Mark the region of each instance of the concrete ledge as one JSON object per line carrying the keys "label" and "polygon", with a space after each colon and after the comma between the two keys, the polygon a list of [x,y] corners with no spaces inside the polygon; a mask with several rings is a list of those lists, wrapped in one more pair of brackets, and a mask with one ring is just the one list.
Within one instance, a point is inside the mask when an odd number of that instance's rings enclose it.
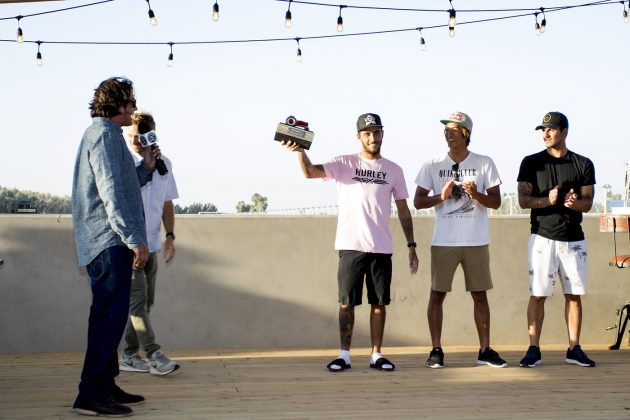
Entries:
{"label": "concrete ledge", "polygon": [[[169,267],[160,262],[157,296],[153,319],[158,340],[166,349],[226,348],[334,348],[338,345],[337,318],[337,255],[333,248],[336,218],[272,216],[251,217],[189,216],[176,218],[177,258]],[[0,322],[0,352],[82,351],[86,343],[87,318],[91,296],[87,274],[77,266],[70,216],[22,215],[0,217],[0,258],[6,261],[0,268],[0,305],[4,310]],[[525,218],[490,218],[491,260],[494,288],[489,294],[492,314],[492,344],[527,346],[525,311],[528,299],[526,244],[529,233],[529,220]],[[418,275],[410,276],[407,269],[405,241],[397,218],[390,221],[395,244],[393,298],[389,307],[385,339],[385,346],[429,346],[429,337],[425,312],[430,284],[429,245],[433,229],[433,217],[414,217],[414,228],[421,262]],[[584,222],[589,248],[589,290],[584,299],[583,343],[590,345],[613,344],[614,331],[605,331],[606,326],[617,322],[615,310],[630,298],[630,271],[609,267],[607,261],[613,254],[612,234],[598,232],[598,218],[587,217]],[[446,298],[443,339],[444,346],[475,346],[478,340],[472,314],[472,301],[464,289],[462,272],[458,269],[453,292]],[[563,345],[567,339],[564,317],[564,301],[558,284],[556,296],[548,300],[542,343]],[[369,342],[368,306],[357,307],[354,346],[367,346]],[[619,240],[620,252],[628,245]]]}

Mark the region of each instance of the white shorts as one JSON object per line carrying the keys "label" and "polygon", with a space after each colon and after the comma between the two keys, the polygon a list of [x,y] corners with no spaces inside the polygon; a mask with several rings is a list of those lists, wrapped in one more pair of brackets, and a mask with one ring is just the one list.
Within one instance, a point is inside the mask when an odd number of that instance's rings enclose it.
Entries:
{"label": "white shorts", "polygon": [[586,291],[587,257],[587,245],[585,240],[570,242],[552,240],[532,233],[529,239],[528,244],[529,284],[531,296],[547,297],[553,295],[553,291],[557,278],[560,278],[564,294],[584,295]]}

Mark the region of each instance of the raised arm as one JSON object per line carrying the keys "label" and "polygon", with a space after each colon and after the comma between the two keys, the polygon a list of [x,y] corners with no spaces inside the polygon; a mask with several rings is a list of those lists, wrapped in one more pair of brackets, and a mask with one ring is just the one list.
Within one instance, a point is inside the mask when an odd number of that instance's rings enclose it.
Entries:
{"label": "raised arm", "polygon": [[[406,239],[408,244],[415,244],[413,229],[413,224],[411,214],[407,204],[407,200],[396,200],[395,202],[398,212],[398,216]],[[416,251],[416,246],[408,246],[409,252],[409,266],[411,274],[416,274],[418,267],[418,259]]]}
{"label": "raised arm", "polygon": [[289,141],[284,141],[280,143],[285,146],[289,151],[293,151],[298,153],[298,157],[299,163],[303,173],[306,178],[322,178],[326,177],[326,174],[323,165],[319,164],[312,164],[308,156],[303,148],[296,143]]}

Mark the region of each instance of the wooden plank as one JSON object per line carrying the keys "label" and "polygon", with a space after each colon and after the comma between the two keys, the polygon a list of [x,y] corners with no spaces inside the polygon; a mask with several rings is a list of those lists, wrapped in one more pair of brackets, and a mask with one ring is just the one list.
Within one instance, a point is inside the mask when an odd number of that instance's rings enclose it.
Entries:
{"label": "wooden plank", "polygon": [[[598,364],[597,368],[582,368],[564,363],[565,348],[559,345],[543,348],[543,365],[533,369],[516,367],[526,348],[496,347],[511,365],[505,369],[476,366],[476,348],[445,348],[446,368],[434,370],[423,367],[429,348],[415,347],[385,349],[385,354],[397,364],[397,372],[383,373],[368,368],[368,349],[353,350],[352,369],[339,373],[330,373],[324,367],[336,354],[336,350],[254,351],[193,350],[167,352],[183,366],[178,374],[161,378],[146,374],[122,372],[117,382],[126,391],[143,394],[147,399],[146,404],[133,407],[137,417],[156,419],[349,419],[404,418],[477,419],[499,418],[546,419],[630,418],[630,350],[626,345],[621,351],[608,351],[602,346],[585,349]],[[0,354],[0,419],[71,419],[78,418],[71,410],[84,355],[75,353],[50,353],[46,354]]]}

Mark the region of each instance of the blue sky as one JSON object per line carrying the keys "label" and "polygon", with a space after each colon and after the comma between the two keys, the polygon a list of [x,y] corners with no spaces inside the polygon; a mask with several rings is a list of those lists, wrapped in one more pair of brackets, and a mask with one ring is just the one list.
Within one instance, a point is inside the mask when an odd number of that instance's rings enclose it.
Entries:
{"label": "blue sky", "polygon": [[[534,128],[548,110],[564,111],[570,120],[569,148],[594,160],[597,175],[596,200],[601,200],[604,183],[622,193],[625,165],[630,158],[629,141],[630,24],[623,23],[621,3],[577,9],[547,14],[547,31],[539,37],[534,33],[534,16],[481,24],[456,26],[456,36],[450,39],[445,28],[423,31],[428,51],[420,51],[418,31],[389,34],[300,41],[304,61],[296,62],[296,41],[174,46],[174,67],[167,67],[168,46],[94,46],[42,44],[44,66],[35,66],[36,44],[0,42],[2,60],[0,86],[0,185],[56,194],[70,194],[74,161],[83,130],[90,124],[88,105],[97,83],[110,76],[127,76],[135,82],[139,108],[154,113],[162,151],[172,160],[182,205],[197,201],[215,203],[220,211],[231,212],[238,200],[248,201],[255,192],[268,197],[271,209],[335,205],[336,191],[333,183],[303,179],[295,156],[272,140],[276,124],[292,114],[309,122],[316,136],[309,155],[316,164],[360,149],[355,136],[356,117],[363,112],[380,113],[386,128],[382,154],[403,167],[411,197],[415,189],[414,180],[422,161],[447,152],[439,119],[457,110],[469,113],[475,123],[470,149],[493,157],[503,180],[502,192],[515,192],[518,167],[523,156],[542,150],[543,143]],[[292,4],[293,28],[283,27],[287,3],[269,0],[220,1],[220,21],[211,21],[212,0],[150,1],[159,23],[155,28],[149,24],[144,0],[120,0],[66,12],[21,19],[25,40],[64,41],[176,42],[306,37],[335,34],[338,9]],[[345,33],[433,26],[447,23],[448,14],[343,9]],[[88,3],[88,0],[22,4],[0,4],[0,17],[9,17]],[[362,0],[342,4],[396,7],[450,9],[447,0]],[[530,8],[572,5],[579,1],[514,0],[508,6]],[[458,1],[452,1],[456,9],[508,7],[505,1]],[[0,21],[0,40],[15,40],[16,19]],[[513,13],[459,14],[458,22]]]}

